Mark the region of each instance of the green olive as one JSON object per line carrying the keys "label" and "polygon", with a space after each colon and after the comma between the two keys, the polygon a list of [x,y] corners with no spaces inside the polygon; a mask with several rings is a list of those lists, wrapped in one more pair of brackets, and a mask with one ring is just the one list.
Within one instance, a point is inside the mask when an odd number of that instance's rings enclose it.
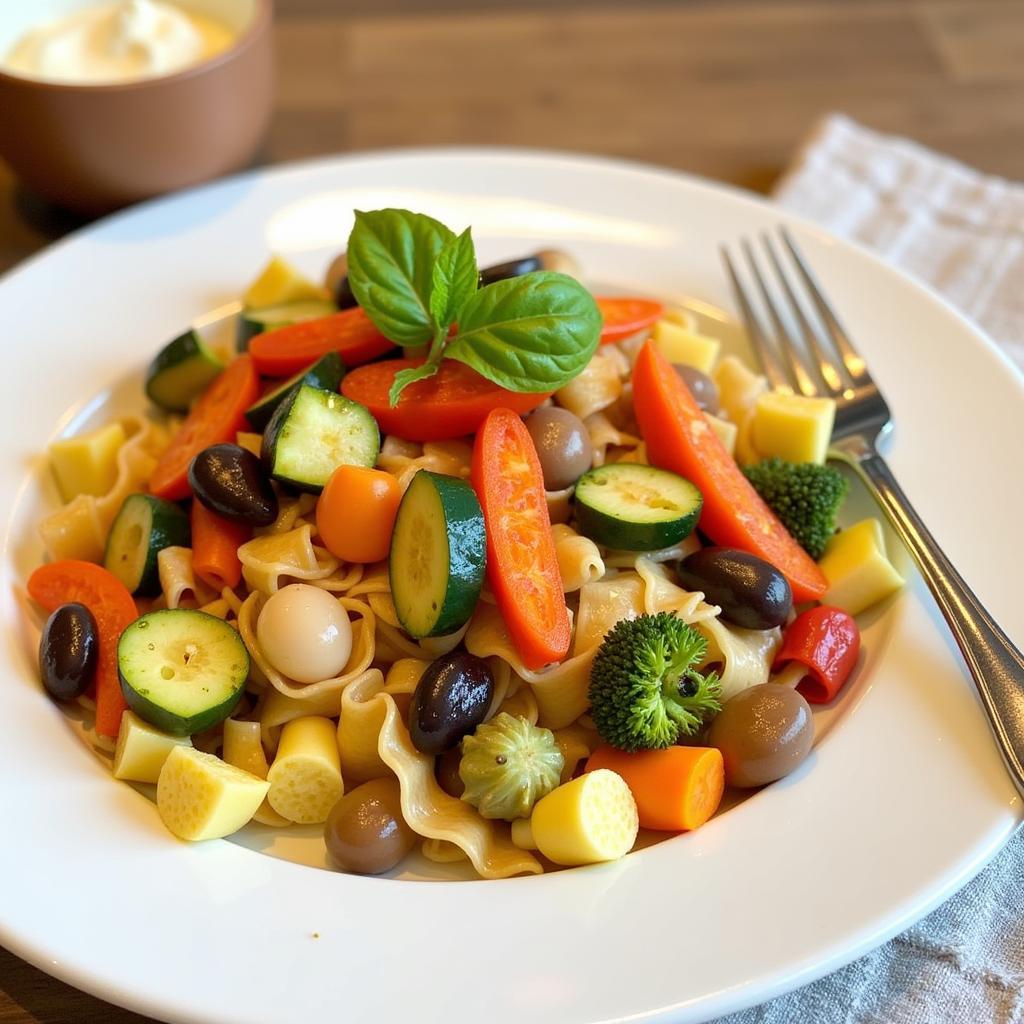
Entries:
{"label": "green olive", "polygon": [[726,701],[721,711],[713,720],[707,734],[707,744],[719,749],[723,755],[726,781],[729,785],[744,788],[761,786],[786,776],[798,767],[809,754],[814,739],[814,728],[810,706],[800,693],[790,687],[771,683],[751,687]]}
{"label": "green olive", "polygon": [[416,841],[416,835],[406,822],[401,811],[399,782],[393,778],[380,778],[364,783],[343,796],[332,809],[326,821],[324,835],[328,853],[336,865],[344,871],[361,874],[379,874],[393,868],[409,853]]}

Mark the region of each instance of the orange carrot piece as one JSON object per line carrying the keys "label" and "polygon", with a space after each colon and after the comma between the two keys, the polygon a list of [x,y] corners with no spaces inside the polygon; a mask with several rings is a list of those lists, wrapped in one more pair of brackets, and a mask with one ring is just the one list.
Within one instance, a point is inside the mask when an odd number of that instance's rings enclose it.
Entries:
{"label": "orange carrot piece", "polygon": [[30,596],[49,613],[69,602],[79,602],[87,607],[96,621],[98,636],[98,653],[95,683],[95,727],[98,734],[109,737],[117,737],[122,714],[126,707],[121,690],[117,666],[117,645],[122,631],[138,617],[136,606],[129,592],[120,581],[103,567],[85,561],[63,560],[39,566],[29,577],[27,587]]}
{"label": "orange carrot piece", "polygon": [[191,530],[193,557],[193,570],[204,582],[219,592],[224,586],[235,588],[241,580],[242,568],[237,553],[238,547],[251,538],[251,529],[244,524],[231,521],[209,510],[199,500],[193,500],[191,510]]}
{"label": "orange carrot piece", "polygon": [[690,746],[674,746],[663,749],[628,753],[608,745],[601,745],[592,753],[586,764],[586,771],[607,768],[619,774],[630,788],[636,801],[641,828],[675,832],[696,829],[707,821],[716,811],[722,798],[725,783],[723,756],[717,748]]}

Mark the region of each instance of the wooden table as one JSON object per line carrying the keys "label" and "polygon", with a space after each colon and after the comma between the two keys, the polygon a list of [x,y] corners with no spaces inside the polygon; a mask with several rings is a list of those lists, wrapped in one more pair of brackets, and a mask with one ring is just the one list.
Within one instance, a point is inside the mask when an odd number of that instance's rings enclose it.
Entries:
{"label": "wooden table", "polygon": [[[279,85],[276,110],[261,160],[271,163],[325,153],[414,144],[497,143],[611,154],[670,166],[767,192],[819,116],[838,109],[881,131],[905,134],[992,173],[1024,180],[1024,4],[1019,0],[827,0],[520,0],[278,0]],[[55,981],[0,948],[0,1024],[126,1024],[145,1021]],[[8,268],[76,225],[75,220],[23,196],[0,165],[0,270]]]}

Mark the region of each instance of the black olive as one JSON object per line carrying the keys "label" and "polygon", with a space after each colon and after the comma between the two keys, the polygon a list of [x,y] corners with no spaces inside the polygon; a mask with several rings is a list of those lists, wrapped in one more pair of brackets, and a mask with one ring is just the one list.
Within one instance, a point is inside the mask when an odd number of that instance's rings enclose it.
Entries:
{"label": "black olive", "polygon": [[740,550],[720,547],[708,547],[695,552],[681,561],[678,571],[681,585],[689,590],[703,592],[708,603],[720,606],[722,619],[744,628],[763,630],[783,625],[792,609],[792,593],[787,580],[776,568],[758,557]]}
{"label": "black olive", "polygon": [[211,511],[226,518],[254,526],[267,526],[274,522],[278,513],[278,500],[269,478],[259,459],[251,452],[237,445],[224,443],[211,446],[196,455],[189,467],[188,480],[197,499]]}
{"label": "black olive", "polygon": [[450,749],[483,722],[494,696],[494,679],[485,660],[461,651],[454,651],[437,659],[427,667],[414,692],[410,708],[410,736],[415,747],[423,753],[438,754]]}
{"label": "black olive", "polygon": [[508,261],[481,269],[479,273],[479,287],[483,287],[498,281],[516,277],[542,269],[542,262],[540,256],[536,254]]}
{"label": "black olive", "polygon": [[718,388],[713,380],[705,373],[695,367],[684,364],[677,363],[673,366],[688,388],[698,406],[704,411],[712,415],[717,415],[720,409]]}
{"label": "black olive", "polygon": [[86,691],[95,671],[98,646],[97,626],[92,613],[81,603],[67,603],[56,609],[45,623],[40,640],[39,661],[41,680],[46,691],[56,700],[72,700]]}

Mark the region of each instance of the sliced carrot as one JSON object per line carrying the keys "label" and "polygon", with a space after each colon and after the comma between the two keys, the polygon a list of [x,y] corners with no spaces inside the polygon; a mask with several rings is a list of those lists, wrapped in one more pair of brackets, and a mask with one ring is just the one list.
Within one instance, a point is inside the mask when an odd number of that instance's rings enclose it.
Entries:
{"label": "sliced carrot", "polygon": [[753,488],[707,421],[685,383],[652,342],[648,341],[639,354],[633,373],[634,409],[651,463],[675,472],[694,482],[704,498],[698,527],[718,545],[736,548],[755,554],[777,568],[789,581],[795,602],[821,599],[828,587],[823,573]]}
{"label": "sliced carrot", "polygon": [[597,297],[595,299],[604,321],[600,337],[601,344],[606,344],[622,340],[651,327],[663,315],[664,309],[663,304],[654,300],[638,297]]}
{"label": "sliced carrot", "polygon": [[251,529],[245,524],[231,521],[209,510],[199,500],[193,500],[191,508],[191,533],[193,557],[193,570],[204,582],[219,592],[226,586],[233,589],[241,581],[242,569],[237,553],[238,548],[251,537]]}
{"label": "sliced carrot", "polygon": [[630,787],[637,805],[641,827],[663,831],[680,831],[697,829],[717,811],[723,794],[725,782],[723,756],[717,748],[690,746],[675,746],[662,749],[628,753],[608,745],[601,745],[592,753],[586,764],[586,770],[609,769],[620,775]]}
{"label": "sliced carrot", "polygon": [[487,537],[487,579],[519,655],[528,669],[537,669],[566,657],[570,643],[570,626],[547,507],[541,467],[530,434],[517,413],[501,407],[490,412],[476,437],[472,457],[471,480],[484,514]]}
{"label": "sliced carrot", "polygon": [[328,316],[284,326],[257,335],[250,342],[249,351],[258,370],[262,375],[277,377],[295,374],[311,365],[318,359],[332,351],[339,352],[345,367],[357,366],[385,353],[396,347],[394,342],[385,337],[371,322],[361,307],[354,307]]}
{"label": "sliced carrot", "polygon": [[423,360],[394,359],[370,364],[351,372],[342,380],[341,391],[345,396],[367,407],[374,416],[383,432],[408,440],[428,441],[458,438],[475,432],[494,408],[504,407],[522,415],[539,406],[551,393],[520,393],[507,390],[488,380],[461,362],[445,358],[433,377],[410,384],[403,391],[396,406],[390,406],[389,391],[396,375],[400,370],[419,365]]}
{"label": "sliced carrot", "polygon": [[69,602],[79,602],[87,607],[96,621],[98,636],[98,656],[93,696],[96,703],[95,727],[98,734],[116,738],[125,706],[119,681],[117,663],[117,645],[122,631],[139,616],[130,593],[120,581],[104,568],[92,563],[74,560],[63,560],[40,566],[30,575],[27,585],[30,596],[49,613]]}
{"label": "sliced carrot", "polygon": [[210,445],[234,440],[236,433],[245,426],[245,410],[255,401],[259,391],[259,379],[249,355],[242,355],[229,364],[200,397],[157,464],[149,482],[150,491],[157,496],[171,500],[180,500],[190,496],[191,490],[187,478],[188,467],[195,455]]}

